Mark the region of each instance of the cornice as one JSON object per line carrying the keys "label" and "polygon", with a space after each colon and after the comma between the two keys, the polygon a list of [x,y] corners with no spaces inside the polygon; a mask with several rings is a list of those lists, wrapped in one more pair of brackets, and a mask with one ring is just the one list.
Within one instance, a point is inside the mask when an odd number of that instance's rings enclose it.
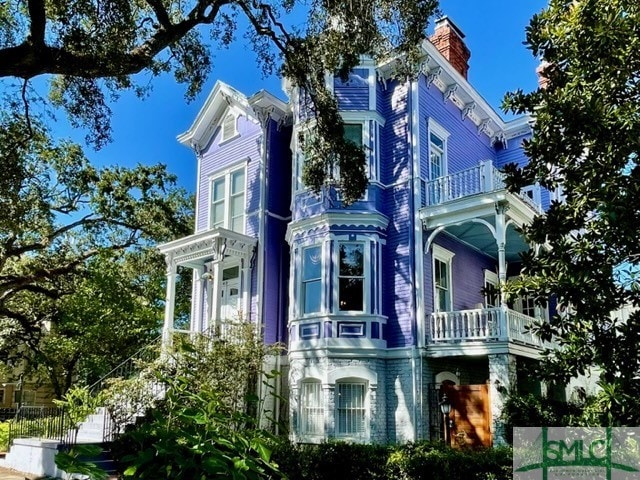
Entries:
{"label": "cornice", "polygon": [[289,244],[294,237],[306,232],[323,227],[328,228],[332,227],[355,228],[360,228],[373,227],[382,230],[387,228],[389,221],[387,217],[379,213],[371,212],[330,212],[290,223],[287,228],[286,236],[285,238]]}

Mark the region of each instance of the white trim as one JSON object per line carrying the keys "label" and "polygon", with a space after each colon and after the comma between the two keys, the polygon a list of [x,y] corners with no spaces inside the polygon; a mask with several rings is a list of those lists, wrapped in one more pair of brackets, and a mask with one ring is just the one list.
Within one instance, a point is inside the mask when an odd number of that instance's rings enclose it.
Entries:
{"label": "white trim", "polygon": [[[427,168],[426,177],[431,181],[448,175],[448,139],[451,134],[432,118],[428,118],[427,123],[427,138],[428,142],[427,163]],[[433,176],[431,170],[431,157],[433,145],[431,141],[431,136],[432,134],[441,140],[443,144],[441,151],[442,159],[441,171],[438,177]],[[435,146],[439,151],[440,147]]]}
{"label": "white trim", "polygon": [[[332,212],[306,218],[289,224],[287,228],[286,238],[287,242],[291,244],[295,236],[313,229],[321,227],[341,226],[350,227],[372,227],[384,230],[388,227],[389,219],[380,213],[368,212],[350,212],[346,211],[341,213]],[[372,234],[377,232],[364,232],[362,233]]]}
{"label": "white trim", "polygon": [[209,176],[208,221],[207,227],[210,231],[214,227],[212,223],[213,219],[213,185],[217,180],[224,179],[225,190],[223,203],[224,207],[224,215],[223,222],[221,227],[234,231],[232,228],[230,215],[231,209],[231,191],[232,183],[231,179],[232,175],[242,170],[244,175],[243,195],[244,199],[242,226],[242,230],[237,233],[244,234],[246,229],[247,214],[248,184],[248,170],[247,165],[248,161],[244,160],[215,173]]}
{"label": "white trim", "polygon": [[460,385],[460,380],[458,376],[457,376],[453,373],[449,371],[442,371],[435,375],[435,383],[437,384],[441,384],[445,381],[450,381],[454,383],[456,385]]}
{"label": "white trim", "polygon": [[447,265],[447,272],[449,288],[448,287],[450,309],[454,309],[453,273],[452,260],[455,255],[454,253],[434,243],[432,246],[432,260],[431,258],[432,270],[433,310],[436,311],[437,297],[435,262],[437,260]]}
{"label": "white trim", "polygon": [[376,372],[365,366],[354,365],[350,366],[340,367],[328,372],[327,375],[327,383],[334,384],[342,380],[353,379],[359,379],[367,381],[372,386],[378,385],[378,376]]}

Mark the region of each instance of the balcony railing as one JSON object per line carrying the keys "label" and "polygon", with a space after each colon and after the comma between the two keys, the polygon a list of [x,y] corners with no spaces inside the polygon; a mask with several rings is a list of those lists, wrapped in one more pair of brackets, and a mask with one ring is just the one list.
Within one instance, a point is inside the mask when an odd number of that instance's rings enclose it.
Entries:
{"label": "balcony railing", "polygon": [[536,319],[513,310],[500,308],[484,308],[479,309],[432,313],[427,318],[427,343],[431,344],[446,343],[457,343],[475,341],[510,341],[541,348],[550,346],[549,342],[544,342],[527,329]]}
{"label": "balcony railing", "polygon": [[[437,206],[458,199],[474,195],[493,192],[505,189],[504,174],[494,167],[491,161],[484,161],[477,166],[431,180],[421,179],[421,200],[422,206]],[[536,211],[541,211],[540,206],[525,193],[521,193],[520,198]]]}

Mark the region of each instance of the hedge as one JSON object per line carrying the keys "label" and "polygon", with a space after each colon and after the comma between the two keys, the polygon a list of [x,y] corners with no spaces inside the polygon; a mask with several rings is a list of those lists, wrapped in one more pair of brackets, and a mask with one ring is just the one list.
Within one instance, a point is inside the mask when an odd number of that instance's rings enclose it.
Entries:
{"label": "hedge", "polygon": [[504,480],[512,478],[512,452],[510,448],[481,449],[454,449],[447,447],[442,443],[422,442],[394,446],[365,445],[341,443],[325,443],[317,445],[297,445],[282,441],[274,450],[273,459],[289,480],[378,480],[387,479],[410,480]]}

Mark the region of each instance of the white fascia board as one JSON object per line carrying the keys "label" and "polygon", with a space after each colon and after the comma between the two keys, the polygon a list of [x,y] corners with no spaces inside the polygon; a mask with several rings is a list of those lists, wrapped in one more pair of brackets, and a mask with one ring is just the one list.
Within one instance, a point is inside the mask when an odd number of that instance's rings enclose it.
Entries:
{"label": "white fascia board", "polygon": [[243,111],[248,115],[253,116],[246,96],[237,90],[225,83],[218,80],[206,100],[203,106],[198,113],[194,121],[187,131],[177,136],[177,140],[182,144],[188,147],[195,145],[202,146],[208,142],[223,114],[226,109],[231,106],[239,109]]}
{"label": "white fascia board", "polygon": [[285,238],[289,244],[295,235],[321,226],[347,226],[356,228],[361,227],[368,227],[372,226],[384,230],[388,227],[389,219],[385,216],[378,213],[357,213],[346,212],[342,213],[326,213],[289,224],[287,228],[286,236]]}
{"label": "white fascia board", "polygon": [[248,99],[248,104],[253,108],[259,107],[260,108],[273,108],[272,117],[274,120],[279,121],[291,114],[291,105],[281,100],[266,90],[261,90]]}

